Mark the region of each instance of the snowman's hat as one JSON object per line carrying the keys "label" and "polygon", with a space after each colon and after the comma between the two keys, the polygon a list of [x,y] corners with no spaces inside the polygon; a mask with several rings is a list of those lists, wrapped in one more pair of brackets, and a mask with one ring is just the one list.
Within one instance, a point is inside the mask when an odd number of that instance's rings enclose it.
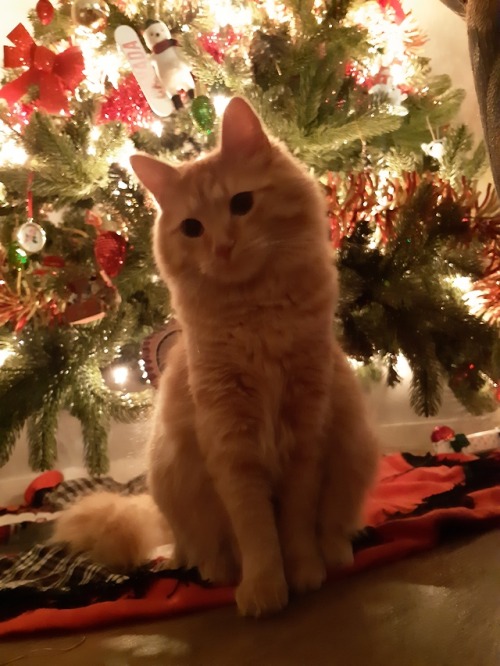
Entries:
{"label": "snowman's hat", "polygon": [[148,19],[145,24],[144,29],[146,30],[152,25],[159,23],[161,23],[161,21],[157,19]]}

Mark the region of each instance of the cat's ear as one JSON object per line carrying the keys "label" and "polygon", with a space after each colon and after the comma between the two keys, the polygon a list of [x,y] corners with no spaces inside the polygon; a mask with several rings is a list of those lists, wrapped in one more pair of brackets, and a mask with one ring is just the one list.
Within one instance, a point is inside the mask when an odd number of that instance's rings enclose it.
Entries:
{"label": "cat's ear", "polygon": [[141,182],[152,194],[160,205],[164,203],[169,194],[177,184],[179,179],[179,172],[173,167],[158,159],[143,153],[138,153],[130,157],[130,163],[135,173]]}
{"label": "cat's ear", "polygon": [[271,147],[268,138],[262,127],[260,120],[250,105],[243,98],[236,97],[231,99],[224,112],[222,123],[221,152],[223,156],[233,159],[237,157],[246,158],[258,153],[266,152]]}

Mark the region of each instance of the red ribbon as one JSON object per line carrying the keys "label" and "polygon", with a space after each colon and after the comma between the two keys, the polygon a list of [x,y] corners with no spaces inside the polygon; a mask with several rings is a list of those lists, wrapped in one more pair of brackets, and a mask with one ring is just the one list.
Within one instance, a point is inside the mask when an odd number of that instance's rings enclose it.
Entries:
{"label": "red ribbon", "polygon": [[406,13],[402,7],[400,0],[378,0],[378,3],[382,9],[386,10],[388,7],[392,8],[395,14],[396,21],[398,24],[403,22],[406,17]]}
{"label": "red ribbon", "polygon": [[62,53],[56,54],[46,47],[37,45],[21,22],[6,36],[15,46],[4,46],[4,68],[15,68],[27,65],[29,69],[16,79],[0,88],[0,96],[11,106],[27,93],[30,87],[36,85],[39,89],[37,98],[39,106],[49,113],[58,114],[67,114],[69,110],[69,104],[66,93],[75,89],[84,78],[84,60],[80,49],[75,46],[71,46]]}

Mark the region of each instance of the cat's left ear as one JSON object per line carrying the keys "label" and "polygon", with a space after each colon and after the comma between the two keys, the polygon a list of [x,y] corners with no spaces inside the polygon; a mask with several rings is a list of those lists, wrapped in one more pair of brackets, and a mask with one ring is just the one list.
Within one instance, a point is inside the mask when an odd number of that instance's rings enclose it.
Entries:
{"label": "cat's left ear", "polygon": [[141,182],[152,194],[160,205],[163,206],[169,194],[179,181],[179,172],[175,168],[156,158],[144,153],[138,153],[130,157],[130,163],[135,173]]}
{"label": "cat's left ear", "polygon": [[259,118],[252,108],[243,98],[236,97],[231,99],[224,112],[222,123],[221,151],[223,156],[233,160],[238,157],[244,159],[259,153],[264,153],[270,150],[270,143]]}

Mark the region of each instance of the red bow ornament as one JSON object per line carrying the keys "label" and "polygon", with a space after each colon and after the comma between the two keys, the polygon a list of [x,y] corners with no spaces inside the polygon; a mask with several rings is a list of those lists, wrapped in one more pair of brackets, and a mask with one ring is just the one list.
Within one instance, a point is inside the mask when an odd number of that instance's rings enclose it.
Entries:
{"label": "red bow ornament", "polygon": [[74,91],[84,78],[84,61],[82,53],[78,47],[72,46],[58,54],[43,46],[38,46],[24,26],[20,23],[6,36],[16,46],[4,46],[4,68],[14,68],[28,66],[28,70],[12,81],[3,86],[0,90],[0,96],[11,106],[27,93],[31,86],[38,86],[39,91],[37,97],[39,107],[50,113],[63,115],[69,113],[69,105],[66,91]]}
{"label": "red bow ornament", "polygon": [[378,0],[378,3],[383,10],[390,8],[394,11],[396,22],[398,24],[402,23],[405,19],[407,15],[404,10],[401,4],[400,0]]}

